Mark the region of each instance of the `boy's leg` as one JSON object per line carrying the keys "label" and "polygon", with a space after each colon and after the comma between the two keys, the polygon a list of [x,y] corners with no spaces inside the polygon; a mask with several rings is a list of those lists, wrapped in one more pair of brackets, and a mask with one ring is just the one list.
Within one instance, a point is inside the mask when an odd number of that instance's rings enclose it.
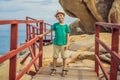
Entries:
{"label": "boy's leg", "polygon": [[53,52],[54,50],[53,57],[53,69],[56,69],[57,59],[59,56],[59,52],[60,50],[58,45],[53,45]]}
{"label": "boy's leg", "polygon": [[56,69],[57,59],[58,58],[53,58],[53,69]]}
{"label": "boy's leg", "polygon": [[68,72],[67,67],[67,56],[65,50],[66,52],[65,47],[64,45],[61,49],[61,53],[63,60],[63,67],[62,72],[62,76],[65,76],[67,73]]}
{"label": "boy's leg", "polygon": [[63,58],[63,70],[66,70],[67,68],[66,58]]}
{"label": "boy's leg", "polygon": [[67,61],[66,60],[67,58],[65,46],[61,46],[61,56],[63,60],[63,70],[67,68]]}
{"label": "boy's leg", "polygon": [[62,76],[65,77],[66,76],[68,71],[67,66],[66,58],[63,58],[63,63]]}
{"label": "boy's leg", "polygon": [[50,74],[51,75],[57,74],[56,73],[56,69],[57,59],[59,56],[59,46],[55,45],[53,45],[53,52],[54,50],[53,57],[53,69],[50,70],[52,70]]}
{"label": "boy's leg", "polygon": [[52,70],[50,74],[52,77],[55,73],[56,75],[56,70],[57,58],[53,58],[53,69],[50,70]]}

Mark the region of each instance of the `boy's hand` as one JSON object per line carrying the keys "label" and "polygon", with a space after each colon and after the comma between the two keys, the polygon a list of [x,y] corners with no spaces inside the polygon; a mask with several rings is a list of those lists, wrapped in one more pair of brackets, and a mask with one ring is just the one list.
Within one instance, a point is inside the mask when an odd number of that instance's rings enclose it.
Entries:
{"label": "boy's hand", "polygon": [[43,34],[38,35],[39,38],[42,38],[43,36]]}
{"label": "boy's hand", "polygon": [[68,50],[68,47],[70,46],[66,45],[65,49]]}

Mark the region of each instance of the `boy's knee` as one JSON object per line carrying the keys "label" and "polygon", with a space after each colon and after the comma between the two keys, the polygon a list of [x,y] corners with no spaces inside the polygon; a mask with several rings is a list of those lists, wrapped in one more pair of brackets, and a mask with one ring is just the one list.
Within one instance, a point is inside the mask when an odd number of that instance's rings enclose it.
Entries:
{"label": "boy's knee", "polygon": [[66,60],[68,58],[63,58],[63,60]]}
{"label": "boy's knee", "polygon": [[59,58],[55,58],[53,57],[54,60],[57,60]]}

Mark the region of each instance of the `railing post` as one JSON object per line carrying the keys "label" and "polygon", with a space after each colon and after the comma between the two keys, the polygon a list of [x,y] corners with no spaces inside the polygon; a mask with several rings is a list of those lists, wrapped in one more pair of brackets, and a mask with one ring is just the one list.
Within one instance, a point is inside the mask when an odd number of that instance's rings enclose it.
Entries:
{"label": "railing post", "polygon": [[[29,33],[28,30],[28,22],[26,24],[26,41],[29,39],[28,34]],[[27,18],[26,16],[26,21],[28,21],[28,16]]]}
{"label": "railing post", "polygon": [[[46,32],[46,22],[44,25],[44,32]],[[44,40],[46,40],[46,36],[45,34]]]}
{"label": "railing post", "polygon": [[51,42],[53,39],[53,32],[51,32]]}
{"label": "railing post", "polygon": [[[36,34],[39,35],[39,32],[38,34],[39,30],[37,29],[36,30]],[[38,26],[38,21],[36,24],[37,28],[38,28],[39,24]]]}
{"label": "railing post", "polygon": [[[43,38],[44,37],[40,38],[39,43],[39,50],[40,54],[39,59],[39,67],[42,67],[42,59],[43,47]],[[43,30],[44,22],[40,22],[40,34],[43,34]]]}
{"label": "railing post", "polygon": [[[11,35],[10,46],[10,50],[16,49],[17,48],[18,38],[18,24],[17,23],[15,24],[11,24]],[[16,78],[16,67],[17,63],[16,65],[17,61],[17,55],[16,55],[11,58],[10,59],[10,63],[9,76],[9,80],[15,80]]]}
{"label": "railing post", "polygon": [[[96,37],[99,38],[100,27],[98,25],[94,25],[96,26],[95,39],[95,55],[99,57],[99,44],[96,40]],[[98,77],[99,75],[99,69],[98,62],[95,56],[95,71],[97,74]]]}
{"label": "railing post", "polygon": [[[32,38],[35,38],[35,29],[36,28],[32,27]],[[32,46],[33,51],[34,55],[35,57],[36,55],[35,44],[35,42]]]}
{"label": "railing post", "polygon": [[[112,36],[112,46],[111,44],[112,48],[112,51],[116,51],[114,52],[118,53],[119,39],[119,29],[114,29],[113,27]],[[114,60],[112,56],[111,58],[111,62],[110,73],[110,80],[117,80],[117,76],[118,66],[117,61],[116,63],[115,58]]]}

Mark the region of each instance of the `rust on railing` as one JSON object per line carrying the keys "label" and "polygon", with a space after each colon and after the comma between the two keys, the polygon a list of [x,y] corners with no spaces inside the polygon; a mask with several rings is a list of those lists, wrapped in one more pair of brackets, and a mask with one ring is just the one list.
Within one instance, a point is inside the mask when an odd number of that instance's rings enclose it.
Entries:
{"label": "rust on railing", "polygon": [[[42,20],[0,20],[0,25],[4,25],[9,24],[11,25],[10,45],[10,51],[2,56],[0,56],[0,64],[7,60],[10,60],[9,71],[9,80],[19,80],[28,70],[33,64],[34,66],[36,71],[38,71],[41,66],[42,68],[42,61],[43,45],[43,38],[39,38],[39,37],[34,35],[35,33],[36,32],[34,26],[32,29],[33,34],[31,35],[33,35],[31,39],[29,40],[27,40],[27,42],[19,47],[18,46],[18,26],[19,28],[18,24],[19,24],[23,23],[21,24],[35,23],[39,24],[40,29],[39,27],[40,34],[44,33],[43,32],[43,27],[44,21]],[[16,73],[17,57],[17,56],[19,53],[20,52],[26,48],[29,48],[30,52],[29,55],[31,55],[32,59],[30,63],[26,66],[25,66],[23,70],[21,70],[17,75]],[[37,46],[39,50],[38,54],[36,54],[35,49],[35,47],[36,49],[35,44],[38,43]],[[23,63],[24,63],[25,59],[20,62]],[[39,62],[36,60],[39,59]]]}
{"label": "rust on railing", "polygon": [[[95,70],[98,76],[99,76],[99,65],[102,70],[105,76],[106,80],[117,80],[117,75],[118,67],[120,63],[120,55],[118,54],[119,40],[119,33],[120,25],[118,24],[109,23],[97,22],[96,24],[96,28],[95,43]],[[99,55],[99,44],[102,45],[102,46],[105,50],[111,54],[110,71],[110,73],[107,72],[102,63],[100,60]],[[113,29],[112,30],[112,38],[111,49],[109,49],[111,48],[104,43],[104,42],[99,39],[100,27],[105,27]]]}

